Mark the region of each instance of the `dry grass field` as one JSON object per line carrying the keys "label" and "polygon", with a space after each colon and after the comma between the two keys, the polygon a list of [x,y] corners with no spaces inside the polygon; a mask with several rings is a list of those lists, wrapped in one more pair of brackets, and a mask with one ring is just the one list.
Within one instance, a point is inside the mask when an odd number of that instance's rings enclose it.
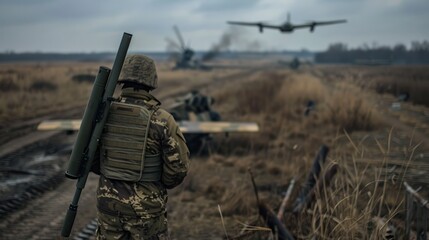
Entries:
{"label": "dry grass field", "polygon": [[99,63],[67,63],[53,64],[41,63],[37,64],[33,63],[26,63],[24,64],[2,64],[0,67],[0,89],[1,93],[0,110],[0,124],[5,126],[8,122],[22,120],[49,114],[56,111],[61,111],[85,104],[89,96],[91,90],[92,84],[87,82],[78,82],[72,80],[73,76],[80,74],[91,74],[95,76],[97,74]]}
{"label": "dry grass field", "polygon": [[[209,71],[171,71],[166,63],[158,63],[160,86],[153,94],[159,97],[168,105],[173,98],[194,88],[215,98],[215,108],[225,121],[256,121],[262,130],[256,134],[235,134],[215,136],[207,155],[193,156],[190,173],[183,184],[171,192],[168,205],[169,225],[173,239],[225,239],[225,232],[229,239],[276,239],[259,217],[249,169],[253,172],[261,201],[277,213],[284,195],[292,179],[296,180],[291,199],[286,207],[283,221],[287,229],[298,239],[383,239],[387,227],[393,226],[398,240],[404,233],[405,214],[403,181],[407,181],[416,188],[421,186],[423,196],[429,197],[428,135],[429,110],[428,105],[429,71],[424,67],[305,66],[297,71],[275,67],[264,67],[216,69]],[[91,89],[91,83],[75,81],[73,77],[79,74],[96,74],[99,63],[78,63],[34,64],[0,64],[0,124],[3,128],[12,121],[16,122],[84,106]],[[315,199],[297,215],[292,213],[293,203],[309,173],[313,160],[322,144],[328,146],[330,150],[322,172],[335,165],[339,169],[331,182],[315,192]],[[410,92],[410,102],[401,102],[400,109],[390,108],[396,100],[395,95],[405,91]],[[244,233],[250,233],[242,238],[233,237]],[[313,103],[311,110],[307,109],[309,102]]]}

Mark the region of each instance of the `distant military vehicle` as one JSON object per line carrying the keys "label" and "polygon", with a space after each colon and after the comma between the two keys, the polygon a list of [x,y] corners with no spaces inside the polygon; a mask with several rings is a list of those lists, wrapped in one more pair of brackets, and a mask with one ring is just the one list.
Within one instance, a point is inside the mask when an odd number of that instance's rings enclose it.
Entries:
{"label": "distant military vehicle", "polygon": [[[207,145],[211,138],[211,134],[218,133],[245,132],[259,132],[259,126],[253,122],[229,122],[221,121],[220,115],[211,108],[214,102],[213,98],[202,94],[195,90],[190,93],[176,99],[176,102],[166,109],[170,112],[175,119],[184,135],[188,146],[193,154],[201,151],[201,149]],[[72,131],[76,131],[80,129],[81,119],[77,120],[49,120],[41,122],[38,126],[38,130],[63,130],[68,132]]]}
{"label": "distant military vehicle", "polygon": [[265,23],[260,21],[258,22],[249,22],[231,21],[227,21],[228,24],[234,25],[251,26],[255,26],[259,28],[260,33],[263,33],[264,28],[272,29],[276,29],[280,31],[282,33],[290,33],[294,31],[295,29],[308,28],[310,29],[310,33],[314,31],[316,26],[325,25],[344,23],[348,22],[345,20],[322,21],[311,21],[306,23],[300,24],[292,24],[290,20],[290,14],[288,13],[286,22],[283,23],[279,25],[274,25]]}
{"label": "distant military vehicle", "polygon": [[291,61],[279,60],[278,63],[279,64],[283,66],[287,66],[291,69],[293,70],[297,70],[301,65],[301,61],[296,57],[294,57]]}
{"label": "distant military vehicle", "polygon": [[[200,94],[198,91],[194,90],[188,94],[180,98],[176,99],[176,102],[169,107],[169,112],[172,114],[176,121],[183,122],[181,121],[202,122],[214,122],[219,123],[221,120],[220,114],[212,109],[212,105],[214,102],[214,98]],[[206,144],[211,138],[210,133],[184,133],[184,135],[190,148],[193,149],[198,149]],[[232,123],[226,123],[225,127]]]}
{"label": "distant military vehicle", "polygon": [[182,97],[176,99],[176,102],[169,107],[169,111],[177,121],[220,121],[220,115],[211,108],[214,103],[214,99],[212,97],[204,95],[200,93],[196,90],[192,90],[189,94],[187,94]]}
{"label": "distant military vehicle", "polygon": [[168,44],[167,50],[171,52],[172,57],[175,61],[175,67],[172,69],[202,69],[207,70],[210,68],[202,64],[201,59],[197,59],[195,56],[195,50],[191,49],[189,45],[186,45],[184,40],[177,26],[173,26],[173,29],[179,42],[179,43],[169,38],[165,38]]}

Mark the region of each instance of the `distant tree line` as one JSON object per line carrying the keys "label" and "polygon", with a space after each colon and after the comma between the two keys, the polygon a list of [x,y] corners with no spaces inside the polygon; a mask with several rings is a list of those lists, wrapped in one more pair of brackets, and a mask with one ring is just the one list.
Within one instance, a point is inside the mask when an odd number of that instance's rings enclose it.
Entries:
{"label": "distant tree line", "polygon": [[371,46],[365,44],[360,47],[353,49],[349,49],[345,43],[331,43],[326,51],[315,54],[315,61],[318,63],[345,63],[368,64],[372,65],[381,64],[429,64],[429,41],[425,40],[421,42],[417,41],[413,41],[409,49],[403,44],[397,44],[393,47],[387,46],[378,46],[376,43]]}

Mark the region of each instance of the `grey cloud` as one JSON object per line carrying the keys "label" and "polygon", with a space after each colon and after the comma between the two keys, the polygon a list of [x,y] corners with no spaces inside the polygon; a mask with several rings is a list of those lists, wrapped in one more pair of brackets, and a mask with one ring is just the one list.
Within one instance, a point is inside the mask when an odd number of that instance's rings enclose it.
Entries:
{"label": "grey cloud", "polygon": [[407,14],[420,15],[424,15],[429,17],[428,13],[429,11],[429,1],[425,0],[409,0],[405,1],[402,1],[400,5],[395,9],[394,13],[399,14]]}
{"label": "grey cloud", "polygon": [[248,9],[258,4],[260,0],[217,0],[215,1],[201,1],[201,3],[200,7],[195,10],[199,11],[233,11],[239,9]]}
{"label": "grey cloud", "polygon": [[[227,28],[226,20],[259,21],[268,21],[272,23],[279,23],[285,20],[287,11],[291,13],[292,22],[297,24],[311,20],[326,20],[347,18],[348,23],[344,24],[317,28],[314,35],[305,30],[298,30],[291,35],[268,30],[261,34],[255,29],[242,27],[246,31],[243,35],[249,42],[262,43],[265,49],[299,49],[303,47],[310,49],[326,49],[328,42],[346,41],[352,45],[375,41],[381,43],[417,40],[423,36],[429,37],[429,30],[426,25],[429,21],[429,0],[396,0],[396,4],[390,0],[264,0],[214,0],[210,1],[190,0],[130,0],[124,1],[110,0],[96,1],[74,0],[0,0],[0,51],[17,49],[70,51],[111,49],[111,47],[104,44],[106,38],[119,35],[124,31],[133,32],[145,48],[153,50],[165,50],[165,37],[175,37],[171,26],[178,25],[186,39],[190,41],[195,48],[208,50]],[[46,35],[57,39],[56,45],[46,44]],[[91,35],[91,42],[80,39],[85,33]]]}

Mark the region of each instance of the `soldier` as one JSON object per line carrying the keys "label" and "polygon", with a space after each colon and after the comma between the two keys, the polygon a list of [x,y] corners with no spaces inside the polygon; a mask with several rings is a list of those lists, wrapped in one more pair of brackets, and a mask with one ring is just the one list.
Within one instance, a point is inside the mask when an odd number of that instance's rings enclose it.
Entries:
{"label": "soldier", "polygon": [[148,92],[157,88],[157,75],[155,65],[153,60],[143,55],[133,55],[126,58],[119,80],[123,85],[121,95],[117,101],[112,102],[109,113],[99,146],[100,157],[97,164],[93,166],[93,171],[100,173],[99,185],[97,193],[98,223],[97,239],[169,239],[166,212],[167,190],[175,187],[181,183],[186,175],[189,167],[189,151],[186,145],[185,139],[173,117],[166,111],[159,108],[160,102]]}

